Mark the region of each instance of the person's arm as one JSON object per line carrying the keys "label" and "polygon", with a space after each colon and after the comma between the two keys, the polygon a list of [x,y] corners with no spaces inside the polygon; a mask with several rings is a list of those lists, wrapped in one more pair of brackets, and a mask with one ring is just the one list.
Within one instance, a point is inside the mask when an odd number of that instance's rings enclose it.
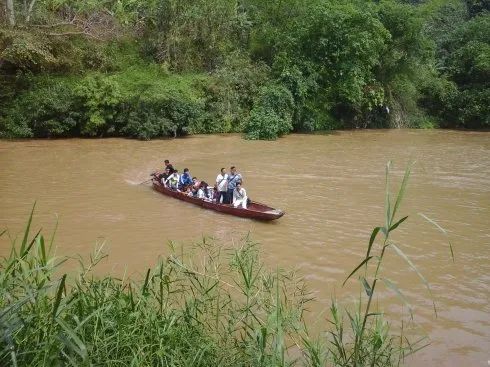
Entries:
{"label": "person's arm", "polygon": [[169,183],[171,179],[172,175],[169,175],[165,180],[165,184]]}

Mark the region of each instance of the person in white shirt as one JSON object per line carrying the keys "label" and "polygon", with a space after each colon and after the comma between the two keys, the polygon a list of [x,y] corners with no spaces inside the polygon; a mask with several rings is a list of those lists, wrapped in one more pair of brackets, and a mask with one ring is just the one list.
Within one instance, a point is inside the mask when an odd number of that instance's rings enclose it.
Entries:
{"label": "person in white shirt", "polygon": [[180,178],[180,175],[178,174],[178,170],[174,170],[174,172],[166,179],[164,185],[174,190],[178,190],[178,186]]}
{"label": "person in white shirt", "polygon": [[[203,181],[201,184],[200,189],[200,190],[202,193],[202,199],[204,199],[206,201],[212,201],[212,196],[210,190],[210,189],[207,183]],[[199,190],[198,192],[198,198],[199,196]]]}
{"label": "person in white shirt", "polygon": [[233,192],[233,206],[236,208],[241,206],[242,208],[246,209],[247,207],[247,202],[248,198],[247,195],[246,190],[242,187],[240,182],[237,182],[235,188]]}
{"label": "person in white shirt", "polygon": [[196,195],[198,199],[204,199],[205,197],[204,191],[202,187],[198,187],[200,188],[197,191],[197,195]]}
{"label": "person in white shirt", "polygon": [[228,185],[227,178],[228,180],[228,175],[225,168],[221,168],[221,172],[220,173],[217,177],[216,179],[217,191],[218,192],[216,200],[217,203],[226,203],[228,202],[227,195],[227,189]]}

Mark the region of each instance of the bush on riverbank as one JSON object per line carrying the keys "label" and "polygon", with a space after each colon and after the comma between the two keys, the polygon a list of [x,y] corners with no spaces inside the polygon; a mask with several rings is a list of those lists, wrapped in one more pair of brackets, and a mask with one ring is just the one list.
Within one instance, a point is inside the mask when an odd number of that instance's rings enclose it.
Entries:
{"label": "bush on riverbank", "polygon": [[128,136],[143,139],[148,139],[160,136],[174,136],[197,131],[198,120],[203,118],[204,110],[204,102],[199,84],[205,81],[205,77],[198,75],[170,75],[159,70],[157,65],[142,68],[127,69],[123,72],[110,75],[92,73],[82,77],[50,77],[33,79],[30,91],[20,95],[7,111],[3,121],[3,134],[7,137],[42,137],[79,136]]}

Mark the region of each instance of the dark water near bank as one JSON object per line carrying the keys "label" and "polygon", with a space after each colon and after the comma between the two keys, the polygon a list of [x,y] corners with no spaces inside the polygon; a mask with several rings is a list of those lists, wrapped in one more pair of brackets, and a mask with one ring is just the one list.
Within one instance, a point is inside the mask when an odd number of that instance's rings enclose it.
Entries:
{"label": "dark water near bank", "polygon": [[[292,135],[274,142],[252,142],[243,140],[238,136],[195,136],[183,139],[145,142],[119,139],[0,142],[0,228],[8,227],[13,236],[21,231],[33,202],[38,203],[35,227],[42,226],[49,232],[59,217],[58,255],[89,254],[96,242],[106,240],[109,259],[99,270],[116,274],[141,272],[154,263],[158,255],[167,253],[167,240],[193,241],[205,234],[224,240],[237,242],[249,232],[261,244],[266,262],[273,267],[297,268],[307,278],[310,288],[318,300],[312,310],[321,311],[328,307],[332,294],[345,303],[350,303],[357,297],[355,281],[346,290],[341,287],[342,281],[363,256],[372,226],[383,225],[384,185],[384,167],[388,159],[394,160],[392,176],[395,185],[400,181],[407,163],[416,160],[405,202],[399,213],[410,217],[394,238],[431,283],[438,310],[438,319],[434,315],[427,292],[415,273],[393,253],[382,271],[403,289],[414,307],[415,321],[431,339],[432,344],[408,361],[408,365],[469,366],[486,366],[490,356],[490,133],[478,132],[390,130],[342,132],[326,135]],[[149,172],[158,168],[164,158],[171,158],[178,168],[189,167],[194,175],[212,182],[221,166],[236,165],[244,176],[246,189],[252,198],[285,210],[287,214],[277,222],[263,223],[222,215],[165,197],[138,183],[145,180]],[[401,301],[384,289],[379,296],[379,304],[395,321],[395,328],[403,311]],[[446,228],[455,250],[456,263],[452,263],[445,236],[417,214],[424,213]],[[0,243],[0,254],[7,252],[7,242],[3,238]],[[319,328],[328,328],[324,317],[317,324]]]}

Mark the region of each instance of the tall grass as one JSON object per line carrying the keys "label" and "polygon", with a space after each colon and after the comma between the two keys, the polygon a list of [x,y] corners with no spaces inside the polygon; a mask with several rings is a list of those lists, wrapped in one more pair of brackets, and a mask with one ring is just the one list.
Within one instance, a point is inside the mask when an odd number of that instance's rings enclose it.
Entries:
{"label": "tall grass", "polygon": [[[94,277],[91,271],[104,256],[101,248],[96,249],[87,262],[81,260],[77,271],[63,275],[60,266],[67,259],[54,257],[52,250],[52,239],[47,242],[40,232],[30,236],[32,212],[20,244],[13,239],[10,255],[0,260],[0,366],[27,366],[273,366],[397,366],[408,352],[414,349],[402,335],[390,332],[389,325],[373,305],[374,295],[380,281],[401,294],[393,283],[379,274],[385,251],[394,245],[390,240],[391,234],[407,217],[395,220],[410,173],[408,169],[393,206],[387,190],[385,225],[374,229],[368,244],[366,256],[348,278],[365,271],[359,278],[364,296],[360,296],[358,308],[350,310],[332,302],[330,318],[331,327],[325,337],[310,338],[304,317],[306,306],[311,299],[302,280],[293,273],[280,270],[269,271],[260,260],[258,246],[247,237],[239,248],[222,246],[207,238],[193,245],[179,246],[171,243],[171,254],[146,271],[140,280],[110,277]],[[378,233],[385,235],[382,244],[375,246]],[[400,255],[413,265],[399,249]]]}

